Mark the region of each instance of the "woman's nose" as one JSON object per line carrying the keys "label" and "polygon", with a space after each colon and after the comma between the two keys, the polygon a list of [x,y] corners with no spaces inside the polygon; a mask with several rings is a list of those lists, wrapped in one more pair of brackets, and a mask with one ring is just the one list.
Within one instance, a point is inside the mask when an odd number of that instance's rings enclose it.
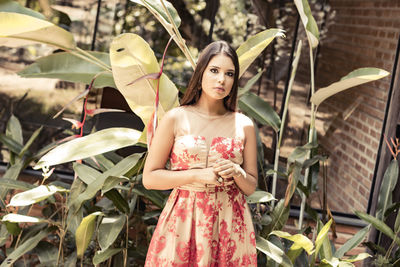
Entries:
{"label": "woman's nose", "polygon": [[218,76],[218,82],[223,83],[224,83],[225,79],[225,75],[222,73],[221,72]]}

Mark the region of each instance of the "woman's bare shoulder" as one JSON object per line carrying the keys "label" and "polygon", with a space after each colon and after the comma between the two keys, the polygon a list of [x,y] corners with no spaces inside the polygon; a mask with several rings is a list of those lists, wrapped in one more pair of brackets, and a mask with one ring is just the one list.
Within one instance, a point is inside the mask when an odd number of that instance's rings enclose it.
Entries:
{"label": "woman's bare shoulder", "polygon": [[166,118],[166,120],[175,120],[179,118],[179,117],[182,113],[185,107],[179,106],[171,109],[164,114],[163,118]]}
{"label": "woman's bare shoulder", "polygon": [[243,126],[252,126],[254,125],[252,120],[249,117],[242,113],[236,112],[235,111],[236,118],[240,123]]}

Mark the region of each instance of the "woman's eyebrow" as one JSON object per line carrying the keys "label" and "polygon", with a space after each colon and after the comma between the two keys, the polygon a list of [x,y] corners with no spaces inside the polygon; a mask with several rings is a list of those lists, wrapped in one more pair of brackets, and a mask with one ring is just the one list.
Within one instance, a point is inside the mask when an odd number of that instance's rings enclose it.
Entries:
{"label": "woman's eyebrow", "polygon": [[[210,65],[209,67],[220,69],[220,67],[218,66]],[[228,69],[228,71],[230,71],[234,72],[234,69]]]}

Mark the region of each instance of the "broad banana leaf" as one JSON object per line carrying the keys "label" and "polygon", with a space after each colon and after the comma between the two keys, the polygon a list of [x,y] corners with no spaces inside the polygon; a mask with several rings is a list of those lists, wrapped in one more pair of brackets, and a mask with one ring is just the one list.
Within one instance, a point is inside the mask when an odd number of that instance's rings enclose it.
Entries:
{"label": "broad banana leaf", "polygon": [[281,121],[278,115],[269,104],[269,103],[264,100],[255,94],[250,92],[243,95],[239,100],[239,108],[243,111],[248,115],[264,125],[268,125],[272,127],[275,132],[279,131]]}
{"label": "broad banana leaf", "polygon": [[309,43],[312,48],[316,48],[318,46],[319,40],[319,33],[317,24],[313,16],[312,15],[310,7],[307,0],[294,0],[294,2],[296,6],[300,16],[302,22],[305,29],[306,33]]}
{"label": "broad banana leaf", "polygon": [[39,223],[44,222],[44,220],[40,218],[29,216],[18,214],[10,213],[6,215],[2,218],[3,223],[5,221],[16,223]]}
{"label": "broad banana leaf", "polygon": [[[110,46],[110,56],[114,79],[117,87],[127,101],[132,111],[140,117],[146,126],[154,109],[157,81],[148,79],[142,79],[128,86],[128,84],[145,75],[160,72],[160,67],[154,53],[146,41],[136,34],[122,34],[114,39]],[[160,97],[159,116],[160,118],[170,109],[179,105],[178,98],[178,90],[172,81],[163,73],[160,78]]]}
{"label": "broad banana leaf", "polygon": [[251,37],[239,47],[236,51],[239,58],[239,63],[240,67],[239,78],[244,73],[251,64],[268,45],[272,42],[274,38],[279,37],[284,37],[284,31],[280,29],[276,29],[272,28],[261,32]]}
{"label": "broad banana leaf", "polygon": [[389,75],[390,73],[384,70],[376,68],[360,68],[351,72],[347,75],[343,77],[339,81],[332,84],[327,87],[319,89],[311,98],[311,102],[318,106],[325,100],[331,96],[337,93],[345,90],[352,87],[383,78]]}
{"label": "broad banana leaf", "polygon": [[94,256],[92,261],[94,265],[98,265],[102,262],[106,261],[108,259],[123,250],[121,249],[123,248],[108,248],[107,250],[101,251],[97,251]]}
{"label": "broad banana leaf", "polygon": [[347,240],[345,244],[340,247],[334,254],[334,256],[338,258],[342,258],[345,254],[346,253],[355,247],[356,247],[362,242],[369,231],[370,229],[370,225],[368,225],[356,233],[351,239]]}
{"label": "broad banana leaf", "polygon": [[257,235],[256,240],[256,248],[265,254],[281,266],[285,267],[289,267],[293,266],[292,262],[290,260],[286,255],[284,251],[269,241]]}
{"label": "broad banana leaf", "polygon": [[361,219],[371,224],[378,230],[384,234],[389,237],[396,242],[399,247],[400,245],[400,237],[396,236],[396,235],[390,227],[381,220],[364,212],[356,211],[355,210],[355,214]]}
{"label": "broad banana leaf", "polygon": [[66,50],[75,50],[76,45],[72,34],[58,26],[52,23],[30,16],[16,13],[0,12],[0,46],[16,47],[36,43],[41,43],[51,45]]}
{"label": "broad banana leaf", "polygon": [[315,243],[315,252],[313,256],[313,263],[315,263],[315,261],[318,255],[319,251],[323,245],[324,242],[327,237],[328,239],[328,233],[331,225],[333,221],[332,222],[332,219],[322,227],[317,236]]}
{"label": "broad banana leaf", "polygon": [[75,236],[76,243],[77,257],[82,258],[84,253],[90,242],[92,238],[95,229],[96,221],[97,216],[100,216],[104,214],[101,212],[95,212],[91,214],[90,214],[84,218],[76,231]]}
{"label": "broad banana leaf", "polygon": [[[160,0],[130,0],[130,1],[141,5],[146,7],[159,21],[167,30],[172,30],[172,24],[167,13],[166,13]],[[163,1],[177,28],[181,25],[181,20],[176,10],[171,3],[165,0],[163,0]]]}
{"label": "broad banana leaf", "polygon": [[23,145],[23,141],[22,128],[20,123],[17,117],[16,117],[12,114],[7,124],[6,132],[6,136],[10,137],[11,138],[18,143],[18,144]]}
{"label": "broad banana leaf", "polygon": [[386,219],[384,215],[387,208],[393,204],[392,201],[392,197],[393,191],[395,188],[399,175],[399,165],[397,160],[393,159],[390,164],[386,170],[382,181],[378,198],[377,213],[377,218],[383,221]]}
{"label": "broad banana leaf", "polygon": [[286,232],[280,231],[274,231],[270,233],[272,234],[270,235],[275,235],[285,239],[293,241],[293,245],[290,248],[294,250],[300,248],[304,249],[307,253],[309,255],[313,253],[313,250],[314,246],[311,240],[306,237],[305,235],[299,234],[292,235]]}
{"label": "broad banana leaf", "polygon": [[100,154],[135,144],[140,136],[141,132],[133,129],[125,128],[108,128],[83,137],[77,138],[62,144],[50,151],[42,157],[34,168],[39,169],[45,166],[50,166],[85,158]]}
{"label": "broad banana leaf", "polygon": [[26,8],[20,5],[17,1],[9,0],[0,0],[0,11],[3,12],[10,12],[23,14],[38,18],[44,20],[45,20],[45,16],[40,13],[28,8]]}
{"label": "broad banana leaf", "polygon": [[[94,82],[93,86],[97,88],[105,87],[109,86],[110,87],[116,88],[113,77],[111,72],[107,71],[100,67],[69,52],[64,52],[60,53],[57,53],[37,59],[34,63],[17,73],[21,76],[27,78],[53,78],[60,79],[64,81],[74,82],[78,82],[86,84],[90,84],[93,78],[99,73],[104,72],[98,76]],[[110,65],[109,53],[85,51],[88,53],[102,61],[107,65]]]}
{"label": "broad banana leaf", "polygon": [[41,185],[39,186],[34,188],[20,193],[15,194],[11,199],[9,204],[7,205],[10,206],[25,206],[33,204],[41,201],[45,199],[58,192],[64,192],[69,191],[63,188],[52,185],[46,186],[48,185]]}
{"label": "broad banana leaf", "polygon": [[99,227],[99,233],[103,233],[98,236],[99,245],[103,252],[104,251],[110,247],[114,242],[123,228],[125,224],[126,220],[126,216],[124,215],[117,215],[119,216],[109,217],[104,217]]}
{"label": "broad banana leaf", "polygon": [[262,203],[269,202],[275,200],[276,200],[272,195],[271,193],[265,191],[257,190],[251,195],[247,197],[246,196],[247,203]]}
{"label": "broad banana leaf", "polygon": [[12,266],[14,262],[37,246],[38,243],[43,239],[48,236],[49,233],[55,230],[56,227],[51,227],[41,231],[34,236],[31,237],[21,244],[14,250],[9,254],[7,258],[3,261],[0,267]]}

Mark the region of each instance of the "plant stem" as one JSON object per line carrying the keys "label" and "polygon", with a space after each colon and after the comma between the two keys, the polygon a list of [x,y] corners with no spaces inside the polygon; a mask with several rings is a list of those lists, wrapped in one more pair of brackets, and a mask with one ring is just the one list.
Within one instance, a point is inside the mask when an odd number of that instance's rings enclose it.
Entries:
{"label": "plant stem", "polygon": [[127,214],[126,217],[126,242],[125,246],[124,261],[124,266],[127,266],[127,252],[128,248],[129,234],[128,236],[129,232],[129,218]]}
{"label": "plant stem", "polygon": [[[309,49],[310,61],[311,83],[311,96],[314,95],[315,88],[314,87],[314,66],[313,53],[313,49],[311,45],[311,42],[309,40]],[[314,113],[315,106],[312,102],[311,104],[311,115],[310,126],[308,142],[310,143],[313,141],[313,137],[315,125],[315,111]],[[303,191],[302,195],[302,199],[299,218],[299,229],[301,229],[302,228],[304,213],[306,201],[306,196]],[[310,167],[305,170],[304,180],[304,184],[307,188],[309,172]],[[309,159],[310,155],[310,151],[308,151],[306,158],[306,160]]]}
{"label": "plant stem", "polygon": [[59,266],[60,256],[60,254],[62,259],[63,257],[63,246],[62,248],[64,238],[66,233],[65,230],[66,229],[65,226],[65,211],[63,199],[62,194],[61,196],[62,198],[61,203],[62,201],[61,212],[62,224],[59,237],[60,237],[59,252],[58,250],[57,261],[57,266]]}
{"label": "plant stem", "polygon": [[[276,194],[277,174],[279,164],[279,160],[280,148],[279,144],[277,142],[277,146],[275,154],[274,165],[273,183],[272,186],[272,194],[274,198]],[[271,204],[272,208],[274,208],[274,200]],[[278,133],[276,134],[282,135],[282,132]]]}
{"label": "plant stem", "polygon": [[182,51],[185,55],[191,64],[194,70],[196,65],[193,58],[190,52],[185,44],[185,42],[180,33],[169,11],[166,7],[163,0],[162,0],[160,1],[170,21],[174,31],[178,39],[178,43],[176,40],[176,42],[178,46]]}

